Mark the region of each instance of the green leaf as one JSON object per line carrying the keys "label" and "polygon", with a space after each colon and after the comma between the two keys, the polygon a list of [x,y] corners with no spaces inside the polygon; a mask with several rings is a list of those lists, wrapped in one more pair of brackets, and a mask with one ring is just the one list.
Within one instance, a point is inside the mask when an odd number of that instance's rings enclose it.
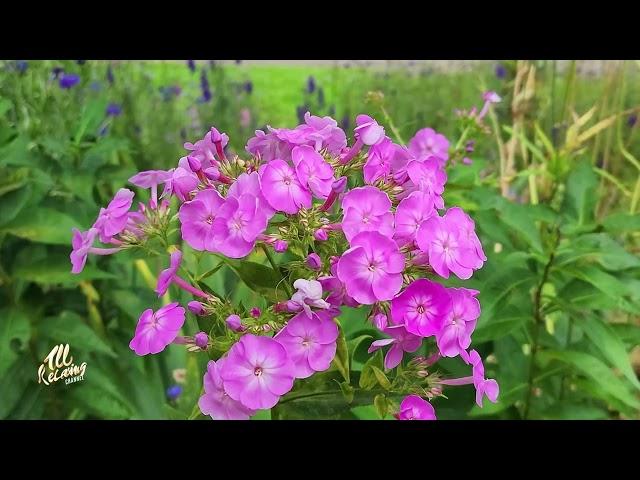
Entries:
{"label": "green leaf", "polygon": [[576,323],[581,327],[587,336],[609,362],[616,368],[621,371],[624,375],[636,388],[640,389],[640,384],[632,367],[629,360],[629,356],[622,341],[616,335],[609,325],[605,323],[593,315],[588,314],[579,319],[576,319]]}
{"label": "green leaf", "polygon": [[585,225],[593,222],[595,208],[598,198],[597,192],[598,178],[591,165],[588,161],[584,160],[575,165],[566,182],[566,188],[562,210],[567,217],[572,219],[579,225]]}
{"label": "green leaf", "polygon": [[529,206],[507,202],[502,205],[498,211],[500,217],[503,222],[510,227],[513,232],[517,232],[526,241],[528,245],[538,251],[542,251],[542,245],[539,231],[536,225]]}
{"label": "green leaf", "polygon": [[336,354],[332,363],[333,363],[347,383],[351,382],[350,381],[350,374],[349,353],[346,340],[344,334],[343,330],[341,326],[339,326],[339,335],[337,341],[337,347]]}
{"label": "green leaf", "polygon": [[30,333],[30,325],[28,316],[21,310],[17,308],[4,308],[0,310],[0,378],[2,378],[11,365],[19,357],[19,352],[23,351],[29,339]]}
{"label": "green leaf", "polygon": [[0,401],[0,419],[6,418],[12,411],[22,398],[23,394],[30,384],[34,383],[37,376],[37,366],[28,354],[16,358],[3,375],[0,375],[0,390],[1,394]]}
{"label": "green leaf", "polygon": [[580,261],[587,262],[598,262],[605,270],[616,271],[623,270],[631,268],[640,267],[640,258],[629,253],[621,245],[608,235],[603,233],[590,233],[581,235],[562,245],[558,252],[556,265],[565,265]]}
{"label": "green leaf", "polygon": [[65,245],[71,245],[72,229],[80,224],[68,215],[46,207],[40,207],[35,209],[28,215],[20,215],[12,221],[0,228],[0,232],[4,232],[9,233],[21,238],[36,242]]}
{"label": "green leaf", "polygon": [[340,382],[342,383],[339,383],[340,388],[344,396],[345,400],[349,404],[353,402],[355,389],[349,383],[345,382]]}
{"label": "green leaf", "polygon": [[379,349],[365,364],[360,374],[359,383],[359,388],[366,390],[370,390],[378,384],[378,380],[374,372],[373,367],[382,367],[382,353]]}
{"label": "green leaf", "polygon": [[71,274],[71,266],[68,256],[63,257],[50,255],[49,259],[30,259],[28,263],[22,263],[18,264],[12,273],[12,276],[19,279],[48,285],[59,284],[77,286],[78,282],[83,281],[99,279],[108,279],[117,278],[114,274],[100,270],[92,265],[86,265],[81,274]]}
{"label": "green leaf", "polygon": [[608,419],[610,414],[604,409],[599,407],[576,403],[564,403],[560,404],[555,404],[541,413],[540,416],[541,419],[559,420],[593,420]]}
{"label": "green leaf", "polygon": [[67,311],[63,311],[59,316],[46,318],[38,324],[38,329],[40,334],[52,340],[53,344],[58,343],[68,343],[72,351],[79,350],[106,354],[112,357],[117,357],[109,345],[96,334],[91,328],[87,326],[79,315],[73,312]]}
{"label": "green leaf", "polygon": [[388,412],[388,403],[386,398],[384,394],[377,394],[374,399],[374,405],[376,409],[378,415],[380,419],[384,419]]}
{"label": "green leaf", "polygon": [[224,257],[218,257],[223,260],[232,270],[248,287],[264,296],[272,302],[285,301],[287,297],[286,292],[281,284],[283,280],[273,269],[264,265],[249,261],[239,260],[235,260]]}
{"label": "green leaf", "polygon": [[31,185],[25,185],[24,187],[13,190],[1,196],[0,205],[0,226],[1,226],[13,220],[20,213],[27,203],[30,198],[32,191]]}
{"label": "green leaf", "polygon": [[614,375],[610,368],[598,359],[586,353],[575,351],[559,351],[548,350],[540,352],[540,355],[549,358],[558,360],[571,366],[576,370],[599,385],[602,390],[608,393],[630,407],[640,409],[640,400],[633,395],[622,381]]}
{"label": "green leaf", "polygon": [[635,232],[640,231],[640,215],[636,214],[632,215],[632,214],[622,213],[615,213],[608,216],[601,222],[604,229],[611,233],[617,234],[629,232]]}

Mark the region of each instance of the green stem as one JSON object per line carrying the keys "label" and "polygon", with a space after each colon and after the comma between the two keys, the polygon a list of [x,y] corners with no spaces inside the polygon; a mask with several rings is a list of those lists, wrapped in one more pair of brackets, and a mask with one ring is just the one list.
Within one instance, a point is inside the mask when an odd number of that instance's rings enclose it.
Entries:
{"label": "green stem", "polygon": [[531,357],[529,366],[528,385],[528,391],[525,402],[523,413],[523,419],[527,420],[530,410],[531,401],[533,393],[535,366],[535,360],[538,348],[540,325],[545,323],[542,312],[542,290],[548,279],[550,270],[556,255],[556,250],[561,236],[557,229],[555,232],[556,237],[550,253],[549,259],[544,269],[541,280],[535,292],[534,301],[534,324],[533,328],[530,353]]}
{"label": "green stem", "polygon": [[405,145],[406,143],[401,136],[398,129],[397,129],[390,116],[384,107],[384,106],[381,105],[380,107],[383,114],[385,118],[385,120],[394,134],[397,140],[400,144]]}
{"label": "green stem", "polygon": [[261,246],[266,256],[274,271],[278,273],[281,277],[283,281],[283,285],[286,292],[290,299],[292,295],[292,291],[286,280],[283,276],[268,247],[263,243]]}
{"label": "green stem", "polygon": [[[296,395],[287,396],[283,397],[277,405],[281,405],[291,401],[322,396],[330,396],[343,395],[340,390],[332,390],[330,391],[326,391],[303,393]],[[354,395],[359,394],[368,397],[375,397],[376,394],[382,393],[387,394],[392,396],[395,395],[399,396],[402,394],[395,394],[386,390],[380,388],[378,389],[367,390],[359,389],[355,389]]]}

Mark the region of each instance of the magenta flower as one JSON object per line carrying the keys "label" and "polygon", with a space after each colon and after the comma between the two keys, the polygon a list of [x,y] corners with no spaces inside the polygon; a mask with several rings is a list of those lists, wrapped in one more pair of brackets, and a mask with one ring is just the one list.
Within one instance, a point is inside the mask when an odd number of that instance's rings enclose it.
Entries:
{"label": "magenta flower", "polygon": [[270,162],[277,159],[286,159],[290,158],[292,148],[296,145],[280,139],[276,134],[278,130],[269,128],[270,132],[266,133],[260,129],[255,131],[256,136],[248,140],[246,147],[246,151],[255,156],[258,156],[264,162]]}
{"label": "magenta flower", "polygon": [[238,315],[234,314],[231,314],[233,315],[229,315],[226,319],[225,322],[229,329],[236,332],[240,332],[244,330],[244,325],[243,327],[241,319]]}
{"label": "magenta flower", "polygon": [[439,209],[444,208],[444,203],[441,196],[444,191],[444,187],[447,181],[447,176],[442,166],[436,157],[430,157],[422,161],[414,160],[409,162],[407,166],[407,172],[409,180],[402,186],[407,194],[417,190],[421,191],[433,197],[435,206]]}
{"label": "magenta flower", "polygon": [[337,124],[336,120],[328,116],[323,117],[313,116],[307,111],[304,116],[305,124],[297,127],[296,130],[304,133],[305,139],[305,144],[313,147],[317,151],[326,148],[329,153],[336,155],[340,153],[347,145],[346,136],[343,130]]}
{"label": "magenta flower", "polygon": [[208,335],[204,332],[201,331],[194,335],[193,340],[194,344],[198,347],[202,349],[206,349],[208,345],[209,339]]}
{"label": "magenta flower", "polygon": [[495,104],[501,102],[501,98],[496,92],[492,91],[488,91],[483,94],[483,98],[484,102],[483,106],[477,117],[477,120],[482,120],[489,110],[491,104]]}
{"label": "magenta flower", "polygon": [[98,229],[100,241],[104,243],[109,243],[113,236],[120,234],[124,230],[128,220],[128,214],[134,198],[134,193],[130,190],[121,187],[106,208],[101,208],[98,218],[92,227]]}
{"label": "magenta flower", "polygon": [[284,241],[286,240],[279,239],[274,242],[274,251],[278,253],[282,253],[286,251],[288,247],[288,242]]}
{"label": "magenta flower", "polygon": [[70,255],[70,259],[72,264],[72,273],[77,274],[81,273],[85,266],[88,254],[98,234],[98,229],[92,228],[85,232],[81,232],[77,229],[73,228],[72,245],[73,249]]}
{"label": "magenta flower", "polygon": [[351,248],[344,252],[339,261],[337,271],[339,279],[344,283],[348,294],[361,304],[370,304],[391,299],[400,291],[402,284],[402,276],[405,260],[394,241],[377,232],[364,232],[355,236],[351,242]]}
{"label": "magenta flower", "polygon": [[486,395],[491,402],[496,403],[499,392],[499,386],[495,379],[485,379],[484,374],[484,366],[480,357],[480,356],[476,350],[472,350],[469,354],[469,362],[472,366],[473,370],[473,383],[476,389],[476,402],[479,407],[483,408],[483,397]]}
{"label": "magenta flower", "polygon": [[479,292],[475,290],[471,290],[463,288],[451,288],[447,290],[452,300],[451,308],[446,316],[443,327],[436,335],[438,347],[442,356],[449,357],[453,357],[465,351],[471,345],[471,335],[475,328],[480,312],[480,305],[478,301],[475,297]]}
{"label": "magenta flower", "polygon": [[323,199],[327,198],[332,189],[332,185],[334,181],[334,173],[332,167],[326,162],[322,156],[311,147],[306,145],[295,147],[292,152],[292,159],[295,166],[295,171],[298,179],[303,187],[309,190],[318,198]]}
{"label": "magenta flower", "polygon": [[173,342],[184,323],[185,319],[185,309],[175,302],[161,308],[154,313],[152,309],[145,310],[142,314],[137,325],[134,336],[129,345],[132,350],[139,356],[158,353],[164,350],[166,346]]}
{"label": "magenta flower", "polygon": [[436,420],[435,410],[431,404],[417,395],[409,395],[403,399],[400,405],[400,410],[397,416],[398,420]]}
{"label": "magenta flower", "polygon": [[338,328],[334,321],[328,318],[321,318],[315,314],[310,317],[301,312],[289,321],[286,326],[274,338],[284,346],[288,356],[294,364],[294,373],[296,378],[307,378],[314,374],[328,369],[335,355],[337,346],[336,341],[339,333]]}
{"label": "magenta flower", "polygon": [[320,270],[322,267],[322,261],[318,254],[314,253],[310,254],[309,254],[306,260],[306,263],[309,268],[313,270]]}
{"label": "magenta flower", "polygon": [[222,153],[224,148],[228,143],[229,139],[226,133],[221,134],[213,126],[210,131],[205,135],[203,139],[199,140],[194,144],[187,142],[184,144],[184,148],[191,151],[190,156],[192,156],[200,162],[203,169],[218,165],[218,160],[214,157],[218,155],[222,161],[224,153]]}
{"label": "magenta flower", "polygon": [[420,225],[427,219],[436,213],[433,197],[423,192],[418,191],[411,194],[400,202],[396,210],[395,217],[395,232],[394,237],[400,246],[411,243],[415,240],[416,233]]}
{"label": "magenta flower", "polygon": [[289,311],[299,311],[301,308],[310,319],[313,314],[311,307],[322,309],[329,309],[331,305],[324,300],[322,298],[323,291],[321,283],[315,280],[297,279],[292,286],[298,290],[293,295],[291,299],[287,304]]}
{"label": "magenta flower", "polygon": [[182,258],[182,252],[178,250],[175,251],[170,254],[170,266],[159,274],[157,283],[156,292],[159,297],[165,294],[171,284],[173,279],[177,272],[180,266]]}
{"label": "magenta flower", "polygon": [[220,370],[220,375],[223,381],[224,389],[231,398],[242,403],[246,408],[255,409],[269,409],[276,405],[280,397],[291,390],[295,376],[295,367],[288,357],[285,347],[277,341],[271,338],[245,334],[229,351],[223,366]]}
{"label": "magenta flower", "polygon": [[371,186],[354,188],[344,195],[342,202],[342,207],[344,214],[342,225],[342,229],[349,243],[357,235],[362,232],[375,231],[387,237],[392,237],[394,232],[394,220],[391,211],[391,202],[387,194],[375,187]]}
{"label": "magenta flower", "polygon": [[214,231],[212,226],[218,212],[226,202],[216,189],[207,189],[198,192],[193,200],[183,203],[179,211],[179,217],[181,224],[181,229],[182,237],[188,245],[197,250],[217,251],[216,244],[214,240]]}
{"label": "magenta flower", "polygon": [[302,185],[295,172],[285,161],[277,159],[267,163],[262,173],[261,177],[263,192],[268,202],[275,210],[282,211],[289,214],[296,214],[302,208],[310,208],[312,204],[312,200],[311,193]]}
{"label": "magenta flower", "polygon": [[475,262],[473,266],[474,269],[482,268],[483,264],[487,259],[480,241],[475,232],[475,224],[471,217],[458,207],[453,207],[446,212],[446,217],[453,223],[458,225],[460,232],[460,236],[463,240],[465,239],[472,245],[475,252]]}
{"label": "magenta flower", "polygon": [[244,173],[239,176],[233,184],[231,184],[227,193],[227,197],[233,197],[237,199],[244,194],[250,194],[258,198],[259,202],[259,209],[270,219],[275,213],[275,212],[262,193],[262,188],[260,176],[256,171],[249,174]]}
{"label": "magenta flower", "polygon": [[157,205],[157,188],[159,184],[163,184],[172,177],[173,172],[160,170],[150,170],[141,172],[128,179],[129,182],[138,187],[147,189],[151,189],[151,204],[154,209]]}
{"label": "magenta flower", "polygon": [[259,235],[265,231],[269,219],[264,210],[260,208],[259,198],[251,194],[244,194],[237,198],[228,197],[217,213],[212,225],[215,247],[218,251],[231,258],[242,258],[249,254],[255,246],[255,242]]}
{"label": "magenta flower", "polygon": [[426,279],[418,279],[413,282],[399,295],[391,300],[391,313],[394,323],[404,325],[408,332],[424,337],[435,335],[440,331],[451,308],[451,299],[445,288],[441,285]]}
{"label": "magenta flower", "polygon": [[205,392],[200,398],[198,404],[201,411],[204,415],[209,415],[215,420],[247,420],[257,412],[246,407],[239,402],[231,398],[225,391],[223,381],[220,375],[220,372],[226,360],[221,359],[216,362],[209,361],[203,380]]}
{"label": "magenta flower", "polygon": [[358,302],[347,294],[345,284],[337,277],[337,261],[331,265],[331,276],[326,276],[318,277],[318,280],[322,286],[323,292],[330,292],[326,300],[332,307],[339,307],[343,305],[351,307],[355,307],[360,306]]}
{"label": "magenta flower", "polygon": [[449,148],[449,142],[445,136],[430,128],[423,128],[417,132],[413,138],[409,141],[408,148],[409,150],[416,158],[434,156],[444,161],[448,160],[449,156],[448,152]]}
{"label": "magenta flower", "polygon": [[189,301],[187,307],[191,313],[192,312],[194,315],[201,316],[205,315],[206,313],[204,306],[201,302],[197,301]]}
{"label": "magenta flower", "polygon": [[[422,223],[416,235],[416,242],[419,248],[428,255],[429,263],[435,272],[447,279],[451,271],[461,279],[469,279],[472,275],[474,269],[480,268],[483,264],[484,255],[478,242],[474,241],[475,232],[471,236],[467,224],[463,222],[466,217],[460,215],[461,210],[456,207],[451,209],[442,217],[435,214]],[[478,245],[483,256],[481,258],[478,253]]]}
{"label": "magenta flower", "polygon": [[165,187],[161,196],[164,197],[170,195],[174,195],[182,202],[188,201],[192,191],[196,190],[199,183],[198,177],[189,169],[182,166],[179,166],[171,171],[171,177],[165,181]]}
{"label": "magenta flower", "polygon": [[367,115],[361,114],[356,117],[356,127],[354,131],[358,139],[365,145],[371,146],[376,144],[384,138],[385,134],[384,128],[377,123],[373,118]]}
{"label": "magenta flower", "polygon": [[395,172],[399,165],[403,163],[406,165],[405,152],[402,147],[393,143],[387,136],[383,140],[372,146],[369,150],[366,162],[363,169],[365,183],[372,184],[380,178],[385,179]]}
{"label": "magenta flower", "polygon": [[382,331],[393,338],[377,340],[372,343],[367,352],[372,353],[380,348],[391,344],[391,346],[386,355],[384,361],[384,367],[387,369],[393,369],[401,363],[404,352],[414,353],[422,345],[422,337],[409,333],[403,325],[387,326]]}

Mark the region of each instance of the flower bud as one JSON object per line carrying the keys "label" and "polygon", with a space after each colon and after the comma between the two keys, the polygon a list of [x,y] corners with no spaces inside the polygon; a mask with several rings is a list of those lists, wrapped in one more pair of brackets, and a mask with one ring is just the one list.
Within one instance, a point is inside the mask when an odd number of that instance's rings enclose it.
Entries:
{"label": "flower bud", "polygon": [[383,313],[378,313],[373,316],[371,320],[373,324],[377,329],[382,330],[386,328],[388,324],[388,320],[386,315]]}
{"label": "flower bud", "polygon": [[196,173],[200,171],[202,167],[200,160],[193,156],[188,156],[187,158],[189,165],[190,169],[195,173]]}
{"label": "flower bud", "polygon": [[201,331],[194,336],[194,341],[195,345],[199,347],[199,348],[206,349],[208,344],[208,339],[209,341],[208,335],[204,332]]}
{"label": "flower bud", "polygon": [[230,329],[236,332],[241,332],[244,328],[241,321],[240,317],[237,315],[233,314],[228,316],[225,322]]}
{"label": "flower bud", "polygon": [[288,247],[288,243],[284,240],[276,240],[274,243],[274,250],[279,253],[282,253],[286,251]]}
{"label": "flower bud", "polygon": [[343,176],[333,182],[331,187],[334,192],[338,193],[342,193],[345,191],[347,184],[347,176]]}
{"label": "flower bud", "polygon": [[318,241],[325,241],[328,239],[328,235],[325,229],[319,228],[321,229],[317,229],[314,233],[314,239]]}
{"label": "flower bud", "polygon": [[204,307],[202,303],[197,301],[192,301],[187,304],[189,310],[194,314],[200,316],[204,315],[205,311]]}
{"label": "flower bud", "polygon": [[212,166],[207,168],[203,170],[204,175],[210,180],[215,181],[219,179],[220,178],[220,174],[219,170],[215,167]]}
{"label": "flower bud", "polygon": [[467,165],[471,165],[473,162],[470,158],[466,157],[464,157],[462,161],[463,164]]}
{"label": "flower bud", "polygon": [[260,308],[254,307],[250,310],[250,315],[255,318],[259,318],[260,317],[262,313]]}
{"label": "flower bud", "polygon": [[319,256],[315,253],[313,253],[307,256],[306,262],[307,266],[313,270],[320,270],[322,266],[322,261]]}

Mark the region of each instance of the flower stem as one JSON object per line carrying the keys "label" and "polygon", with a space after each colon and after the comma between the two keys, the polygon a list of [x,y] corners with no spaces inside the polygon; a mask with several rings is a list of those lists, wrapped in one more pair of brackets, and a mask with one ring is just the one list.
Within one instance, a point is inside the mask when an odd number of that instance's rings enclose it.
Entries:
{"label": "flower stem", "polygon": [[290,287],[282,275],[282,274],[269,249],[265,244],[260,244],[266,256],[274,271],[278,273],[278,275],[282,277],[284,289],[288,296],[288,298],[291,298],[292,292]]}

